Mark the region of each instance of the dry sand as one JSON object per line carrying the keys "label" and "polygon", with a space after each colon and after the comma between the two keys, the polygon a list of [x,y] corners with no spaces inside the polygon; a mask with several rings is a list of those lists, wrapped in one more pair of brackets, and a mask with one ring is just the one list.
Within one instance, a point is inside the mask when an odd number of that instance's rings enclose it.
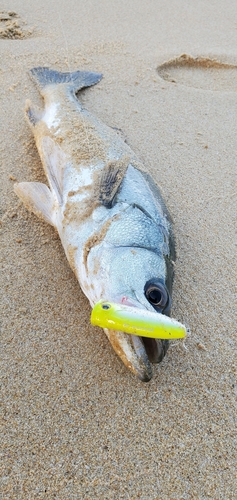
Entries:
{"label": "dry sand", "polygon": [[[1,399],[2,403],[1,454],[1,499],[146,499],[150,500],[199,499],[230,500],[236,498],[234,422],[236,407],[234,374],[236,358],[236,294],[236,216],[237,30],[237,5],[234,1],[140,0],[38,1],[2,0],[0,22],[1,125],[1,238],[2,260]],[[173,301],[173,316],[191,328],[191,336],[184,342],[173,342],[163,363],[154,368],[154,377],[148,385],[138,381],[115,355],[102,330],[93,328],[89,323],[90,307],[69,267],[60,242],[53,229],[25,211],[13,191],[13,181],[45,180],[34,142],[23,113],[26,97],[40,105],[40,97],[27,73],[30,67],[45,65],[61,70],[83,69],[103,72],[105,78],[97,85],[81,94],[84,105],[109,125],[122,129],[130,145],[160,185],[173,218],[178,251]],[[208,57],[228,66],[207,64]],[[195,59],[184,58],[178,59],[184,53]]]}

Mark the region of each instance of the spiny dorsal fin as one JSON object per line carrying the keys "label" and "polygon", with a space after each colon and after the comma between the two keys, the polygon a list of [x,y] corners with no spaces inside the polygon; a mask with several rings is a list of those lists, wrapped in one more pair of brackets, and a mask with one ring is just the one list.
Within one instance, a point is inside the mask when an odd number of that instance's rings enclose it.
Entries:
{"label": "spiny dorsal fin", "polygon": [[52,70],[47,67],[37,67],[30,70],[31,75],[34,81],[36,82],[40,89],[42,89],[49,85],[65,84],[73,89],[74,93],[83,88],[91,86],[99,82],[102,78],[102,74],[91,72],[83,71],[67,72],[65,73]]}
{"label": "spiny dorsal fin", "polygon": [[54,208],[54,199],[52,194],[48,187],[45,184],[37,182],[23,182],[14,185],[14,190],[17,195],[21,200],[27,209],[50,224],[55,226],[54,217],[53,218]]}

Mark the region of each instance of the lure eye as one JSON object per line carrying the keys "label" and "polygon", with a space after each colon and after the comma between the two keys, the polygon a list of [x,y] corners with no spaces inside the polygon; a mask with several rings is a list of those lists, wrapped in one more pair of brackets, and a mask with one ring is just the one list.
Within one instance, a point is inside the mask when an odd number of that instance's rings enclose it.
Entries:
{"label": "lure eye", "polygon": [[167,304],[169,299],[169,298],[168,294],[164,285],[157,280],[150,280],[150,281],[146,283],[144,290],[145,295],[147,299],[154,308],[158,310],[163,310]]}

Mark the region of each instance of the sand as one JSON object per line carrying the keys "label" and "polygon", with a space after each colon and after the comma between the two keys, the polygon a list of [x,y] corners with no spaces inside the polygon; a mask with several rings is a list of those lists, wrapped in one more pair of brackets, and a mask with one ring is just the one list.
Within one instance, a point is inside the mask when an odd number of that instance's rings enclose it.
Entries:
{"label": "sand", "polygon": [[[189,2],[185,0],[111,1],[57,1],[2,0],[0,21],[1,130],[1,248],[2,262],[1,285],[1,379],[2,426],[0,432],[1,474],[1,499],[10,499],[134,499],[163,500],[198,499],[231,500],[236,498],[235,462],[236,364],[236,209],[237,5],[233,1]],[[122,130],[129,144],[160,186],[173,219],[178,249],[172,315],[191,329],[187,340],[173,342],[163,362],[154,368],[154,376],[150,383],[144,385],[127,370],[112,349],[103,331],[89,325],[90,307],[69,267],[59,239],[53,228],[27,212],[13,192],[14,181],[46,181],[31,132],[24,118],[25,99],[30,99],[40,106],[41,99],[27,72],[36,65],[46,65],[62,71],[81,69],[103,72],[104,78],[98,85],[82,92],[81,97],[84,105],[107,124]],[[216,60],[219,64],[200,64],[200,60]],[[196,60],[198,64],[183,64],[184,58]]]}

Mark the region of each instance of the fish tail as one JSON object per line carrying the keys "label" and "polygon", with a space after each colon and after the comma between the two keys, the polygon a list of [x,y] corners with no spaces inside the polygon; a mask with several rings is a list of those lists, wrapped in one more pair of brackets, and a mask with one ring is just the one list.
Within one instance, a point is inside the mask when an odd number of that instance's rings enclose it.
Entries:
{"label": "fish tail", "polygon": [[50,85],[64,84],[68,86],[75,92],[79,91],[80,89],[94,85],[100,81],[102,77],[102,74],[91,72],[84,71],[66,72],[61,72],[44,67],[37,67],[30,70],[31,75],[33,79],[41,90]]}

